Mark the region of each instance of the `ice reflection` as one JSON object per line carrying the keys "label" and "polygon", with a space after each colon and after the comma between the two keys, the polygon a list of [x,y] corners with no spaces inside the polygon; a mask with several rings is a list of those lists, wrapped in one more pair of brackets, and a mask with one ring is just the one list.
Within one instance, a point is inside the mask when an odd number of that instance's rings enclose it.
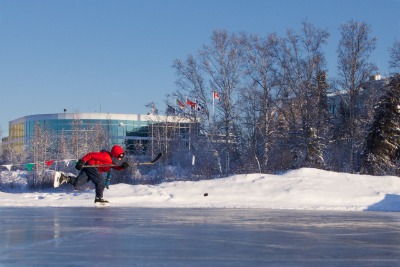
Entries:
{"label": "ice reflection", "polygon": [[62,263],[74,266],[88,266],[95,263],[99,266],[130,266],[134,263],[138,266],[148,265],[161,266],[286,266],[393,266],[400,265],[400,215],[396,213],[362,212],[322,212],[282,211],[258,209],[153,209],[113,208],[104,209],[88,208],[0,208],[1,219],[0,266],[51,266]]}
{"label": "ice reflection", "polygon": [[60,210],[56,209],[55,211],[54,209],[53,226],[53,230],[54,228],[53,234],[53,238],[55,241],[56,246],[57,246],[61,243],[58,241],[60,237],[60,213],[59,215]]}

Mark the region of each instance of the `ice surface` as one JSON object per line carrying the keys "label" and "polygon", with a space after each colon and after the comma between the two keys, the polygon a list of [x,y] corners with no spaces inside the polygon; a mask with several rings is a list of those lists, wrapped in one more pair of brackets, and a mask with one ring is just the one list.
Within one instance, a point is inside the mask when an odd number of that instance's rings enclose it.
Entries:
{"label": "ice surface", "polygon": [[400,266],[400,213],[365,212],[285,211],[262,209],[179,209],[71,207],[61,208],[29,208],[1,207],[0,266],[186,266],[356,266]]}

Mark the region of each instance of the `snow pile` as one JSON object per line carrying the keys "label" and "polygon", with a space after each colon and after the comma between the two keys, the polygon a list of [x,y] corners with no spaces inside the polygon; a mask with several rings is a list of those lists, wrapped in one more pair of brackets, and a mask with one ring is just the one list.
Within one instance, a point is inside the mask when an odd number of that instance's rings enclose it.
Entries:
{"label": "snow pile", "polygon": [[[392,176],[374,176],[332,172],[315,169],[304,168],[297,170],[293,170],[280,175],[260,174],[246,174],[211,180],[170,182],[157,185],[135,185],[121,184],[111,185],[109,190],[105,189],[104,197],[109,200],[113,207],[202,208],[255,208],[278,209],[329,210],[354,211],[372,210],[387,211],[400,211],[400,178]],[[94,190],[73,191],[71,186],[64,185],[59,188],[32,193],[28,192],[0,192],[1,206],[93,206]],[[22,173],[14,173],[15,178]]]}
{"label": "snow pile", "polygon": [[27,178],[27,172],[25,171],[15,171],[11,172],[7,171],[1,171],[0,174],[0,191],[12,191],[10,192],[19,191],[26,191],[28,185]]}

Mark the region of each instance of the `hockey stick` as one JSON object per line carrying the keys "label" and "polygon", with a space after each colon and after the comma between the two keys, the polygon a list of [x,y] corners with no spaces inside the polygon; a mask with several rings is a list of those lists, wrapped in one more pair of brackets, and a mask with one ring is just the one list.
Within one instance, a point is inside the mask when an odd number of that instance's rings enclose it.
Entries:
{"label": "hockey stick", "polygon": [[[162,156],[162,153],[159,153],[153,160],[146,162],[138,162],[137,164],[138,166],[145,165],[152,165],[158,161]],[[102,165],[84,165],[82,168],[102,167],[119,167],[122,165],[114,164],[104,164]]]}
{"label": "hockey stick", "polygon": [[148,162],[140,162],[136,165],[151,165],[155,163],[161,158],[163,154],[160,152],[154,159]]}

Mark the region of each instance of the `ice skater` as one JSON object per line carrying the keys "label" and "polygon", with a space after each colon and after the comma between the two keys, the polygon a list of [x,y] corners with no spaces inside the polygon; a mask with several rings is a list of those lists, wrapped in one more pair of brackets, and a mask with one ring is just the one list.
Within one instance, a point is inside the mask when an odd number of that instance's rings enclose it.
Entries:
{"label": "ice skater", "polygon": [[[103,199],[103,193],[105,186],[105,179],[102,174],[104,172],[109,172],[111,168],[117,170],[122,170],[130,166],[127,162],[124,162],[120,165],[114,166],[124,158],[126,152],[118,145],[114,145],[110,152],[103,150],[99,152],[90,152],[76,162],[75,168],[81,172],[77,175],[79,176],[67,175],[61,172],[56,172],[54,182],[54,187],[58,187],[64,183],[68,183],[74,186],[75,189],[89,181],[93,182],[95,186],[95,203],[104,204],[108,204],[107,200]],[[106,166],[111,165],[113,166]]]}

